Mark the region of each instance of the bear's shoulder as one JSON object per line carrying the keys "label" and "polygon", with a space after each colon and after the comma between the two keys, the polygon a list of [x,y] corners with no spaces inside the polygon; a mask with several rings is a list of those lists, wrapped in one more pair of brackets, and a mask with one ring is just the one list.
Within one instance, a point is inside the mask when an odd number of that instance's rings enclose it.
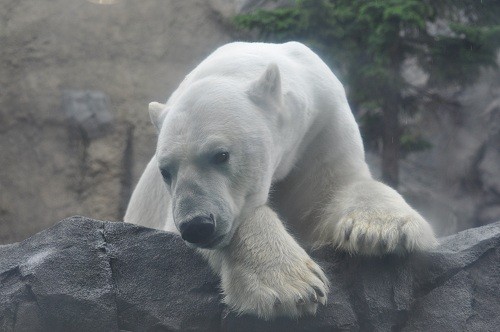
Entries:
{"label": "bear's shoulder", "polygon": [[226,55],[231,54],[239,54],[243,53],[252,54],[270,54],[288,56],[299,57],[301,58],[315,55],[311,49],[302,43],[295,41],[291,41],[285,43],[279,44],[256,42],[234,42],[223,45],[213,52],[213,55],[222,54]]}

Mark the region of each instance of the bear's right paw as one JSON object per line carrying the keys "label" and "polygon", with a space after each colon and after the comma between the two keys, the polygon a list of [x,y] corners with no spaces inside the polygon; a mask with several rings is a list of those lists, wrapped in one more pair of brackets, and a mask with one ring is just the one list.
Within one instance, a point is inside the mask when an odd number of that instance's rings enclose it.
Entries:
{"label": "bear's right paw", "polygon": [[335,226],[334,238],[334,242],[338,248],[354,254],[375,255],[381,255],[389,253],[403,254],[416,251],[426,251],[438,245],[430,226],[418,213],[409,208],[379,209],[372,209],[367,208],[358,210],[354,210],[344,216]]}
{"label": "bear's right paw", "polygon": [[243,264],[239,266],[234,266],[222,272],[222,287],[225,295],[224,302],[234,311],[240,314],[251,314],[263,319],[268,320],[283,316],[293,318],[309,314],[315,315],[319,303],[326,305],[329,286],[328,280],[319,266],[305,253],[297,257],[287,258],[270,266],[251,267]]}

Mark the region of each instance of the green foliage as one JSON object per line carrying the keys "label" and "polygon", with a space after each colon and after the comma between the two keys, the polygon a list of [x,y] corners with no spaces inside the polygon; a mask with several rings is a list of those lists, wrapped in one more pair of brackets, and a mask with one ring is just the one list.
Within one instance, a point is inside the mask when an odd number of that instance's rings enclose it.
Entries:
{"label": "green foliage", "polygon": [[483,66],[495,66],[496,52],[500,44],[500,2],[496,0],[312,0],[297,0],[294,6],[269,11],[261,10],[249,14],[237,16],[234,22],[238,27],[258,31],[261,39],[280,42],[296,40],[306,43],[323,57],[349,87],[351,101],[356,105],[368,105],[374,111],[394,106],[410,115],[416,111],[417,103],[404,103],[403,92],[408,91],[409,83],[402,78],[400,69],[405,59],[414,58],[420,67],[429,74],[428,86],[442,86],[450,83],[464,85],[474,82]]}
{"label": "green foliage", "polygon": [[[360,116],[359,123],[366,149],[378,150],[381,148],[380,143],[380,138],[382,135],[382,131],[383,125],[381,112],[378,110],[367,112]],[[400,150],[403,155],[413,152],[417,152],[426,150],[432,148],[432,144],[421,136],[420,134],[409,131],[405,131],[399,138]],[[403,130],[408,129],[403,126]]]}
{"label": "green foliage", "polygon": [[500,26],[471,26],[463,24],[454,23],[450,23],[449,27],[451,31],[451,35],[439,36],[435,37],[433,41],[428,43],[428,51],[421,56],[420,63],[424,70],[432,74],[430,83],[436,85],[440,85],[453,83],[461,85],[466,85],[472,83],[477,77],[481,67],[489,66],[496,67],[495,56],[499,44],[498,37],[500,34]]}
{"label": "green foliage", "polygon": [[234,21],[237,26],[249,29],[257,28],[262,38],[266,39],[285,40],[290,37],[290,31],[296,31],[299,29],[301,16],[298,8],[280,8],[273,11],[268,11],[260,10],[252,14],[236,16]]}
{"label": "green foliage", "polygon": [[382,177],[385,182],[396,187],[398,183],[398,157],[407,153],[430,148],[430,144],[400,124],[401,113],[410,116],[419,110],[419,94],[428,94],[423,88],[413,88],[401,75],[401,67],[406,59],[413,59],[428,75],[428,88],[451,84],[466,85],[475,82],[482,66],[495,66],[496,52],[500,43],[500,0],[297,0],[294,6],[268,11],[262,10],[235,18],[235,24],[239,27],[258,31],[262,39],[281,42],[291,40],[303,41],[320,54],[349,88],[349,99],[353,105],[362,108],[361,125],[362,135],[368,148],[383,148]]}
{"label": "green foliage", "polygon": [[[492,0],[463,0],[459,1],[413,0],[299,0],[294,7],[276,9],[271,11],[260,10],[249,14],[237,16],[234,21],[238,27],[258,30],[262,39],[276,41],[298,40],[308,44],[328,59],[333,66],[342,70],[352,90],[360,91],[354,87],[366,86],[374,93],[365,92],[355,98],[359,102],[379,98],[379,92],[388,89],[401,89],[404,85],[399,74],[399,68],[406,57],[416,57],[420,66],[430,74],[431,82],[438,84],[472,82],[477,76],[480,66],[495,66],[495,52],[499,45],[500,27],[500,3]],[[370,83],[376,79],[375,85]]]}
{"label": "green foliage", "polygon": [[432,147],[432,144],[417,134],[408,133],[404,133],[400,138],[401,148],[401,150],[404,154],[412,152],[422,151],[428,149]]}
{"label": "green foliage", "polygon": [[380,150],[380,138],[382,135],[382,131],[383,125],[381,112],[376,109],[377,108],[372,108],[370,112],[366,112],[359,117],[359,124],[363,140],[365,143],[365,148],[372,150]]}

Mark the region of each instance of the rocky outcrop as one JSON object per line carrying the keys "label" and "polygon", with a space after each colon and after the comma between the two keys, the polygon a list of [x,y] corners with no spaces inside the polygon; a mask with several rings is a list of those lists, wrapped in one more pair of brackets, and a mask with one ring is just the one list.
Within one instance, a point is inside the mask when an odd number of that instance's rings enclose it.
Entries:
{"label": "rocky outcrop", "polygon": [[452,89],[438,92],[437,96],[438,100],[428,101],[423,110],[414,120],[413,129],[422,134],[432,147],[424,151],[407,155],[401,163],[401,185],[400,190],[405,196],[433,225],[438,234],[447,235],[468,228],[483,225],[500,220],[500,76],[498,70],[484,70],[477,83],[462,89]]}
{"label": "rocky outcrop", "polygon": [[439,247],[431,252],[403,258],[391,256],[380,258],[351,257],[328,248],[312,253],[324,268],[332,283],[328,304],[320,308],[317,316],[294,320],[281,319],[273,322],[264,322],[249,316],[237,317],[220,304],[217,278],[210,271],[203,260],[185,245],[177,235],[117,222],[104,222],[74,216],[22,242],[0,247],[0,331],[137,331],[335,331],[339,330],[368,331],[496,331],[500,323],[500,222],[466,231],[441,239]]}

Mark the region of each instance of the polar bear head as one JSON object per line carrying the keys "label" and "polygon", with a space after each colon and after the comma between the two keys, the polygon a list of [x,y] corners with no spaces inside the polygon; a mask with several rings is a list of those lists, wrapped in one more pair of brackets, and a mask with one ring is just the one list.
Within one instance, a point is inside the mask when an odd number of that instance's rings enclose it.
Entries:
{"label": "polar bear head", "polygon": [[243,83],[233,78],[210,76],[188,83],[184,81],[166,105],[155,103],[150,103],[150,116],[159,133],[156,155],[161,174],[171,196],[172,211],[175,224],[186,242],[195,246],[205,248],[217,248],[228,244],[245,213],[258,206],[266,203],[276,163],[274,141],[273,135],[280,125],[281,85],[279,70],[275,64],[270,64],[261,76],[257,73],[255,81]]}

